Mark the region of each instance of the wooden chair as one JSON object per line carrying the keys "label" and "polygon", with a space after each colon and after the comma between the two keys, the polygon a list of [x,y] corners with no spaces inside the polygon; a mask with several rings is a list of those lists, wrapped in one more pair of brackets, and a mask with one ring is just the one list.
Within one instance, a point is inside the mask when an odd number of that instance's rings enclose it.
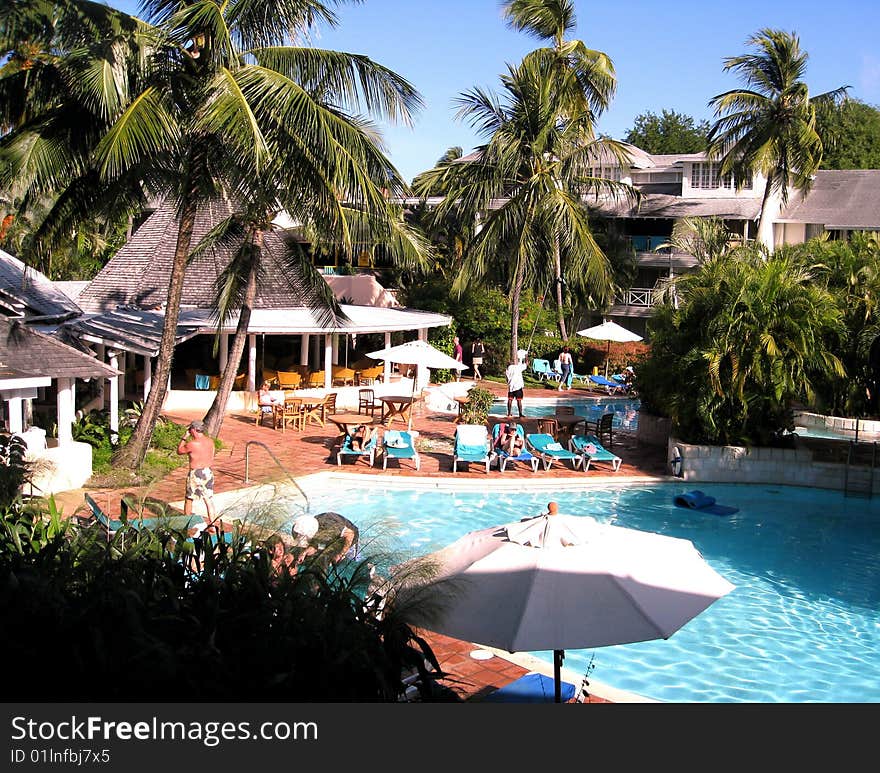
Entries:
{"label": "wooden chair", "polygon": [[337,394],[336,392],[328,392],[321,407],[322,411],[321,415],[322,423],[326,422],[326,416],[337,412],[336,406]]}
{"label": "wooden chair", "polygon": [[361,370],[358,379],[359,383],[367,385],[372,385],[373,383],[381,378],[384,372],[384,366],[380,364],[381,365],[374,366]]}
{"label": "wooden chair", "polygon": [[263,368],[262,375],[263,380],[269,382],[271,388],[278,388],[277,379],[277,371]]}
{"label": "wooden chair", "polygon": [[305,418],[306,414],[303,407],[303,399],[290,397],[285,396],[285,400],[283,405],[276,408],[280,412],[279,421],[283,433],[289,424],[295,429],[302,430],[305,425]]}
{"label": "wooden chair", "polygon": [[370,417],[374,417],[377,410],[381,413],[383,404],[375,399],[375,393],[373,389],[359,389],[358,413],[369,413]]}
{"label": "wooden chair", "polygon": [[302,378],[301,374],[297,371],[276,371],[275,376],[278,386],[278,388],[286,390],[299,388],[301,384]]}
{"label": "wooden chair", "polygon": [[324,369],[319,371],[314,371],[309,373],[308,382],[308,386],[311,388],[319,388],[324,386],[325,374]]}
{"label": "wooden chair", "polygon": [[[258,405],[257,406],[255,421],[256,426],[260,426],[266,418],[271,420],[273,429],[277,428],[276,411],[276,406]],[[258,399],[255,395],[255,403]]]}
{"label": "wooden chair", "polygon": [[550,417],[540,417],[537,422],[537,434],[546,434],[550,435],[555,439],[557,438],[559,431],[558,424],[554,418]]}
{"label": "wooden chair", "polygon": [[594,422],[586,422],[588,430],[592,429],[592,433],[599,439],[600,443],[605,444],[605,438],[607,438],[607,444],[609,447],[613,446],[613,422],[614,414],[610,412],[604,414]]}
{"label": "wooden chair", "polygon": [[233,390],[242,391],[246,389],[247,381],[247,373],[243,373],[237,375],[234,380],[233,386]]}
{"label": "wooden chair", "polygon": [[556,406],[555,410],[555,414],[559,416],[571,415],[575,415],[575,410],[573,406]]}
{"label": "wooden chair", "polygon": [[355,372],[353,369],[342,367],[334,367],[332,374],[332,384],[336,386],[345,386],[351,384],[353,385],[355,380]]}

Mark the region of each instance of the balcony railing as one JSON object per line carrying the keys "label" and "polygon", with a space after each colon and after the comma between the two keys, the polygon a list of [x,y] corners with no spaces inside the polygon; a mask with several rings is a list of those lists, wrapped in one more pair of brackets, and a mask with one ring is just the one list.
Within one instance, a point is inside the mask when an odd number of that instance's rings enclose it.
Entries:
{"label": "balcony railing", "polygon": [[649,307],[654,305],[655,301],[655,290],[652,288],[630,288],[617,297],[615,301],[615,305]]}
{"label": "balcony railing", "polygon": [[[654,252],[662,245],[668,243],[671,237],[668,235],[633,235],[626,238],[636,252]],[[671,248],[667,247],[662,250],[663,253],[671,252]]]}

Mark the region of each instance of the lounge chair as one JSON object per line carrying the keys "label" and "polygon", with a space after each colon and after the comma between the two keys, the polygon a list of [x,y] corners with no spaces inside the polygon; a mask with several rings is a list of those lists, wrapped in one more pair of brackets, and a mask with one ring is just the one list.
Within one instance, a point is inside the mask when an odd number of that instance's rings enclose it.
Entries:
{"label": "lounge chair", "polygon": [[371,468],[375,461],[375,455],[377,447],[377,433],[374,433],[369,442],[362,449],[356,449],[352,447],[350,435],[346,434],[343,439],[337,452],[337,464],[341,465],[343,456],[354,456],[356,462],[358,457],[367,457]]}
{"label": "lounge chair", "polygon": [[604,448],[597,437],[594,435],[586,434],[588,435],[573,435],[569,442],[569,449],[573,452],[583,454],[583,462],[582,466],[585,473],[589,468],[591,463],[601,462],[610,463],[614,472],[618,471],[622,461],[621,458]]}
{"label": "lounge chair", "polygon": [[500,472],[505,472],[507,464],[520,462],[530,466],[533,472],[537,472],[538,467],[540,460],[525,448],[525,434],[521,424],[515,424],[515,428],[518,435],[523,438],[524,443],[520,454],[516,455],[512,455],[505,451],[497,448],[497,441],[505,422],[501,422],[493,427],[492,436],[492,446],[495,451],[496,458],[498,462],[498,467]]}
{"label": "lounge chair", "polygon": [[461,424],[456,427],[453,454],[453,472],[457,472],[457,467],[460,462],[485,464],[486,472],[489,473],[492,458],[490,439],[486,425],[475,425]]}
{"label": "lounge chair", "polygon": [[[551,703],[555,701],[555,684],[553,678],[532,671],[505,686],[494,691],[482,698],[482,702],[499,703]],[[562,681],[560,685],[560,693],[561,701],[565,703],[574,700],[577,689],[574,684]]]}
{"label": "lounge chair", "polygon": [[577,470],[584,461],[583,455],[574,453],[565,448],[550,435],[543,433],[531,433],[526,435],[526,443],[542,461],[546,470],[550,469],[554,461],[570,461],[573,469]]}
{"label": "lounge chair", "polygon": [[531,366],[531,373],[540,380],[554,380],[558,381],[561,377],[561,373],[557,372],[552,369],[548,360],[540,359],[533,359]]}
{"label": "lounge chair", "polygon": [[401,430],[385,430],[382,443],[383,459],[383,469],[387,469],[387,463],[389,459],[412,459],[416,470],[420,470],[420,457],[415,447],[415,440],[414,433]]}
{"label": "lounge chair", "polygon": [[623,385],[615,381],[600,375],[590,375],[588,378],[591,383],[597,386],[604,388],[608,394],[620,394],[626,391]]}

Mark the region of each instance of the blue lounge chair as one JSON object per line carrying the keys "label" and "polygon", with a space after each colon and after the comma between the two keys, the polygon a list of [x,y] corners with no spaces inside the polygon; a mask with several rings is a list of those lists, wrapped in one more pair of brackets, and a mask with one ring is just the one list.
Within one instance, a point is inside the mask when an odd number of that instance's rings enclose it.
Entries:
{"label": "blue lounge chair", "polygon": [[[482,702],[501,703],[552,703],[555,699],[555,684],[553,679],[539,673],[529,673],[501,688],[490,693],[483,698]],[[560,686],[561,702],[568,702],[575,698],[576,685],[563,681]]]}
{"label": "blue lounge chair", "polygon": [[540,359],[532,359],[531,369],[532,373],[540,380],[554,380],[558,381],[561,377],[561,373],[552,369],[548,360]]}
{"label": "blue lounge chair", "polygon": [[489,472],[492,459],[491,444],[487,428],[483,425],[458,425],[456,429],[453,452],[453,472],[457,472],[459,462],[485,464],[486,473]]}
{"label": "blue lounge chair", "polygon": [[[123,527],[126,523],[135,530],[150,529],[161,527],[185,532],[205,522],[200,515],[195,514],[185,515],[180,511],[156,500],[149,498],[150,502],[145,502],[142,509],[139,507],[136,496],[128,493],[123,496],[121,510],[125,518],[117,519],[109,516],[87,492],[83,498],[95,518],[109,533],[114,533]],[[155,512],[155,516],[143,517],[143,509],[150,509]],[[131,513],[132,507],[138,507],[142,512],[135,514]],[[156,509],[161,505],[163,506],[161,510]]]}
{"label": "blue lounge chair", "polygon": [[350,434],[346,434],[343,439],[337,452],[337,464],[341,465],[344,456],[350,456],[355,457],[355,463],[359,457],[366,457],[371,468],[375,461],[375,455],[377,447],[377,437],[375,433],[368,443],[362,449],[356,449],[352,447]]}
{"label": "blue lounge chair", "polygon": [[505,472],[507,464],[521,462],[530,466],[533,472],[537,471],[540,460],[525,449],[525,434],[521,424],[514,424],[517,434],[523,438],[523,448],[519,454],[514,456],[503,450],[497,447],[497,441],[505,422],[501,422],[493,427],[492,436],[492,446],[495,451],[496,458],[498,462],[499,472]]}
{"label": "blue lounge chair", "polygon": [[531,433],[526,435],[527,444],[542,461],[546,470],[550,469],[554,461],[570,461],[573,469],[577,470],[584,461],[583,455],[574,453],[565,448],[550,435],[545,433]]}
{"label": "blue lounge chair", "polygon": [[618,382],[604,377],[600,375],[590,375],[588,378],[591,383],[604,388],[607,393],[612,394],[619,394],[625,392],[626,390],[624,386]]}
{"label": "blue lounge chair", "polygon": [[588,434],[572,436],[569,442],[569,449],[573,452],[583,454],[583,471],[588,471],[591,463],[602,462],[611,464],[613,471],[618,471],[622,461],[621,458],[604,448],[595,435]]}
{"label": "blue lounge chair", "polygon": [[415,447],[415,438],[412,432],[400,430],[386,430],[384,433],[382,446],[383,458],[383,469],[387,469],[387,463],[389,459],[395,459],[399,460],[408,459],[412,459],[416,470],[420,470],[420,457]]}

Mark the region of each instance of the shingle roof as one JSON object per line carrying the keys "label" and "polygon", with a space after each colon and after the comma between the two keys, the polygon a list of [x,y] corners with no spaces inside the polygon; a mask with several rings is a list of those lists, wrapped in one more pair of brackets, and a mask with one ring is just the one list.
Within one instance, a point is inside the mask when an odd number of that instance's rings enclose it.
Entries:
{"label": "shingle roof", "polygon": [[93,357],[70,346],[52,337],[36,331],[18,321],[0,317],[0,366],[23,376],[43,376],[73,378],[112,377],[117,376],[117,371]]}
{"label": "shingle roof", "polygon": [[74,301],[55,286],[46,276],[4,251],[0,249],[0,307],[7,316],[20,317],[38,316],[53,317],[61,317],[80,313],[80,309]]}
{"label": "shingle roof", "polygon": [[604,214],[618,217],[641,218],[657,218],[708,217],[713,216],[730,219],[753,220],[757,218],[760,208],[760,199],[738,198],[684,198],[680,196],[664,194],[647,194],[642,197],[640,204],[634,207],[625,202],[601,204],[598,209]]}
{"label": "shingle roof", "polygon": [[805,199],[791,202],[776,222],[790,222],[820,224],[829,229],[880,229],[880,170],[821,170],[816,173],[811,190]]}
{"label": "shingle roof", "polygon": [[[178,221],[174,207],[166,203],[150,216],[130,239],[110,260],[77,299],[84,312],[100,312],[126,306],[148,309],[162,308],[167,300],[167,290],[178,235]],[[297,288],[287,280],[280,259],[285,249],[284,238],[277,233],[266,233],[263,252],[264,276],[260,281],[254,308],[286,308],[302,306],[303,299]],[[220,248],[204,252],[187,266],[180,308],[214,308],[214,283],[231,258],[229,249]],[[233,212],[233,206],[228,200],[218,199],[200,208],[195,221],[192,243],[193,249],[211,229]]]}

